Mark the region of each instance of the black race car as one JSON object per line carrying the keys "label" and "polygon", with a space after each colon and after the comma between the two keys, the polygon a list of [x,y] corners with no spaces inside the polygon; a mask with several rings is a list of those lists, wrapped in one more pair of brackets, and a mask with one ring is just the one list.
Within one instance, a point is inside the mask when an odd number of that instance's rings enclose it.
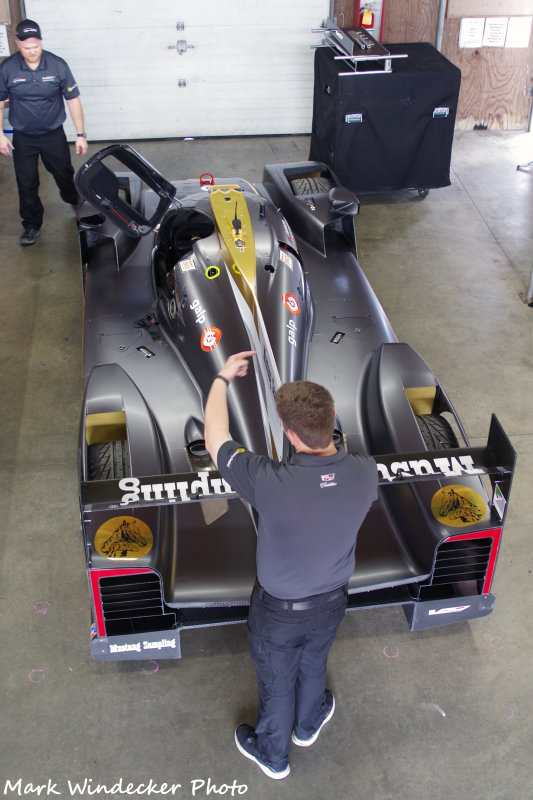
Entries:
{"label": "black race car", "polygon": [[84,283],[84,393],[79,446],[81,510],[93,615],[90,652],[99,659],[179,657],[182,629],[245,621],[255,574],[256,521],[254,512],[218,474],[205,449],[202,412],[211,381],[230,353],[257,350],[248,377],[232,384],[228,394],[232,436],[253,451],[282,459],[289,449],[275,411],[274,395],[281,382],[307,378],[329,387],[335,399],[337,414],[335,436],[339,446],[373,455],[380,474],[380,493],[359,534],[356,567],[349,585],[349,608],[402,605],[412,630],[487,615],[495,604],[491,589],[516,454],[496,418],[492,418],[487,447],[471,448],[451,403],[430,368],[410,346],[399,343],[356,258],[355,218],[359,203],[324,164],[313,162],[265,166],[262,185],[210,176],[170,183],[127,145],[111,145],[89,159],[75,178],[81,197],[78,220]]}

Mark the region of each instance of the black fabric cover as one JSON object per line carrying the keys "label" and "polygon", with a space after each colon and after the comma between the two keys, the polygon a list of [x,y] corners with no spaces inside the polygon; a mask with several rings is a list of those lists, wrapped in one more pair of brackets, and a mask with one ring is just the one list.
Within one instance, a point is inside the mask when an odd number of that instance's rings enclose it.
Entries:
{"label": "black fabric cover", "polygon": [[[428,189],[450,185],[449,169],[461,75],[460,70],[428,43],[385,44],[391,54],[407,52],[408,58],[392,59],[392,73],[340,76],[350,69],[344,61],[335,61],[333,52],[327,46],[316,49],[313,118],[310,159],[324,162],[333,169],[345,186],[358,193],[383,192],[411,188]],[[446,118],[433,116],[434,108],[449,107],[449,114]],[[345,122],[346,115],[362,114],[362,122]],[[359,64],[357,72],[377,67]]]}

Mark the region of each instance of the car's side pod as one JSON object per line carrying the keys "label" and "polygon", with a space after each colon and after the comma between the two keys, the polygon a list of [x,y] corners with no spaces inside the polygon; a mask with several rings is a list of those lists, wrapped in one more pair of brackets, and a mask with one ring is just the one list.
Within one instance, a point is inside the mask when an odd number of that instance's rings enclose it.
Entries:
{"label": "car's side pod", "polygon": [[321,162],[298,162],[289,164],[272,164],[264,166],[263,183],[274,203],[283,209],[284,215],[296,235],[306,241],[317,250],[324,254],[326,248],[325,239],[328,231],[334,231],[342,235],[356,254],[356,238],[354,220],[359,211],[359,202],[354,193],[344,187],[331,169]]}

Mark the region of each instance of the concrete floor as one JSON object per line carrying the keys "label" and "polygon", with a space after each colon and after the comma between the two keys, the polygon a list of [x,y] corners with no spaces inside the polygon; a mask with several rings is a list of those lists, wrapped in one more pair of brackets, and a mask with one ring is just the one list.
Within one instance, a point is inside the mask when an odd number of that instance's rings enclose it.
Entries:
{"label": "concrete floor", "polygon": [[[0,159],[0,213],[2,266],[1,413],[2,651],[4,701],[0,780],[1,796],[26,794],[71,797],[69,782],[92,779],[82,796],[103,796],[96,785],[156,783],[181,783],[174,797],[237,796],[299,800],[374,800],[482,797],[486,800],[529,800],[533,796],[532,739],[533,616],[529,609],[533,579],[530,500],[533,469],[532,368],[533,309],[523,303],[533,259],[533,172],[516,170],[516,165],[533,159],[533,135],[468,132],[455,135],[451,187],[432,191],[424,201],[414,192],[364,197],[357,224],[360,259],[400,339],[413,345],[432,367],[452,399],[474,444],[484,443],[493,410],[499,416],[520,456],[493,590],[497,598],[494,612],[487,618],[411,634],[400,608],[352,612],[344,621],[329,660],[329,682],[337,696],[337,712],[312,750],[293,749],[290,778],[276,784],[238,754],[233,741],[234,725],[255,717],[255,684],[243,625],[184,633],[182,661],[100,663],[89,658],[89,603],[77,505],[76,447],[81,391],[81,287],[76,230],[71,209],[62,203],[47,173],[41,173],[46,225],[35,247],[21,248],[12,163]],[[139,142],[135,146],[169,178],[192,177],[204,172],[260,180],[264,163],[305,160],[309,144],[307,136],[183,142]]]}

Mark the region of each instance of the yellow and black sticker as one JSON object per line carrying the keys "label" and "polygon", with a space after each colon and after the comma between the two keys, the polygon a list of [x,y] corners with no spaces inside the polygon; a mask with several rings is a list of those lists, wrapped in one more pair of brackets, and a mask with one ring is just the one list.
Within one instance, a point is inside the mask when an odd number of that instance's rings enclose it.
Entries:
{"label": "yellow and black sticker", "polygon": [[481,496],[470,487],[462,485],[447,485],[438,490],[434,495],[431,502],[431,509],[434,516],[438,521],[447,526],[458,527],[470,526],[479,523],[487,514],[487,507]]}
{"label": "yellow and black sticker", "polygon": [[137,559],[149,553],[153,545],[153,535],[151,530],[145,522],[138,518],[129,516],[116,516],[105,521],[98,529],[94,538],[94,547],[101,556],[111,559]]}

